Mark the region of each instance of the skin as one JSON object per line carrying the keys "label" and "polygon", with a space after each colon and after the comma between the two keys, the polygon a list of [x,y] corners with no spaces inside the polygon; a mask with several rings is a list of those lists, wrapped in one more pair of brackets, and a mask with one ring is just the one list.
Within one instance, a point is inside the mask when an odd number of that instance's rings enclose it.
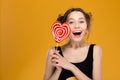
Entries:
{"label": "skin", "polygon": [[[48,52],[47,58],[45,71],[44,75],[43,80],[58,80],[60,74],[62,70],[62,68],[67,69],[65,70],[70,70],[75,76],[78,80],[92,80],[88,77],[82,72],[74,65],[71,63],[76,63],[84,61],[87,56],[88,52],[88,51],[90,44],[89,44],[83,41],[85,40],[83,39],[87,30],[87,24],[84,16],[83,13],[82,13],[78,11],[74,11],[72,12],[68,15],[67,21],[70,26],[71,29],[71,33],[69,37],[69,40],[66,44],[61,47],[62,48],[63,56],[65,57],[62,57],[59,53],[59,51],[58,51],[53,48],[51,48]],[[102,80],[102,51],[100,47],[101,46],[96,45],[94,46],[93,55],[93,80]],[[73,35],[73,32],[81,32],[81,34],[82,35],[78,36]]]}

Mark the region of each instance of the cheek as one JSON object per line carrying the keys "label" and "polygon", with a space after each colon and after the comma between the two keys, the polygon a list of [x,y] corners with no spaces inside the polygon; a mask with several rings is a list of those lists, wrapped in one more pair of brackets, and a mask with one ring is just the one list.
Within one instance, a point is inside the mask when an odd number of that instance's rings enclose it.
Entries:
{"label": "cheek", "polygon": [[69,25],[71,29],[71,30],[75,28],[73,27],[76,25],[71,24],[73,25]]}
{"label": "cheek", "polygon": [[87,28],[87,24],[82,24],[81,26],[82,30],[86,30]]}

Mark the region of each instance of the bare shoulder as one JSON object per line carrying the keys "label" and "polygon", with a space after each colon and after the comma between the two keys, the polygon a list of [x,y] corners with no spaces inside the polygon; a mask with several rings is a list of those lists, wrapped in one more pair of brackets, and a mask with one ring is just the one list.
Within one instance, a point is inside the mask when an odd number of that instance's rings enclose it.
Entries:
{"label": "bare shoulder", "polygon": [[99,45],[95,45],[94,48],[95,51],[102,51],[102,49]]}
{"label": "bare shoulder", "polygon": [[55,49],[53,46],[52,48],[48,49],[48,56],[52,55],[54,53]]}
{"label": "bare shoulder", "polygon": [[99,45],[95,45],[94,48],[94,57],[102,57],[102,49]]}
{"label": "bare shoulder", "polygon": [[50,61],[54,52],[55,49],[53,48],[49,48],[51,49],[48,49],[46,57],[46,62],[49,63],[50,63]]}

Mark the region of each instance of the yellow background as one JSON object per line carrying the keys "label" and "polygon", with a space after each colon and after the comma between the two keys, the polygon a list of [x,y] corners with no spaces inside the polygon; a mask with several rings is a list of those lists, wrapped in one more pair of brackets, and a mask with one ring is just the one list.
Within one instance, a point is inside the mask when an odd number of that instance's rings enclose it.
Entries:
{"label": "yellow background", "polygon": [[[1,0],[0,7],[0,23],[1,21],[0,28],[1,32],[0,39],[1,43],[0,49],[1,47],[0,58],[0,80],[42,80],[43,74],[44,73],[46,54],[48,49],[56,45],[51,34],[50,27],[51,29],[51,24],[55,21],[58,15],[58,14],[62,14],[68,9],[72,7],[79,7],[83,8],[86,12],[91,12],[93,16],[92,20],[91,33],[88,42],[93,43],[95,43],[101,46],[103,51],[103,76],[104,80],[120,80],[120,75],[119,77],[120,69],[120,37],[119,39],[120,31],[120,1],[118,0]],[[59,45],[61,45],[65,42],[63,42]]]}

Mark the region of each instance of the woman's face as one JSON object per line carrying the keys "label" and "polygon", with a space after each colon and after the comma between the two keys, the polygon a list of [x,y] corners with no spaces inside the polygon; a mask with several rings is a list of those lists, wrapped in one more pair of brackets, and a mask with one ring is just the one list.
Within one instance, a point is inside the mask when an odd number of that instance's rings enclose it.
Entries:
{"label": "woman's face", "polygon": [[83,14],[84,13],[82,13],[78,11],[75,11],[71,12],[68,16],[67,21],[70,26],[71,30],[70,39],[74,41],[81,41],[83,38],[87,29],[87,23]]}

